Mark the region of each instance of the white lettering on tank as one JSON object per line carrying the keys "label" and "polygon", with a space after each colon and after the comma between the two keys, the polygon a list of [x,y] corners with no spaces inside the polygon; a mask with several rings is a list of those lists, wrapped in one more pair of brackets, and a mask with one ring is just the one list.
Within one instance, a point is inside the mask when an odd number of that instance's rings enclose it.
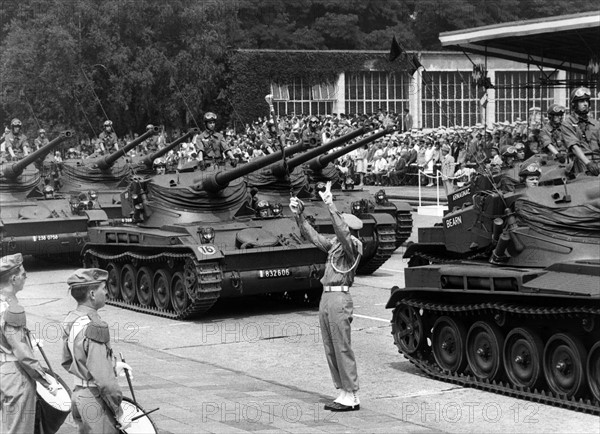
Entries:
{"label": "white lettering on tank", "polygon": [[457,217],[453,217],[446,219],[446,227],[449,228],[453,227],[454,226],[461,225],[462,223],[462,216],[455,216]]}

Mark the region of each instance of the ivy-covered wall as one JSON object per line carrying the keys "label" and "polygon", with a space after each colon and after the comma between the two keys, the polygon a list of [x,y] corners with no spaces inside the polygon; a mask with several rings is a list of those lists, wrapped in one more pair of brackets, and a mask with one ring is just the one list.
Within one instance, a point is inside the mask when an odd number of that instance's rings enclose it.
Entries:
{"label": "ivy-covered wall", "polygon": [[343,72],[355,72],[368,70],[387,71],[402,71],[409,68],[409,63],[404,56],[393,62],[389,62],[387,52],[311,51],[278,51],[241,50],[232,52],[229,58],[228,88],[227,93],[233,108],[232,118],[241,118],[244,123],[252,122],[259,116],[268,116],[268,106],[264,98],[270,91],[270,83],[289,84],[293,79],[301,78],[312,85],[328,82],[335,83],[339,74]]}

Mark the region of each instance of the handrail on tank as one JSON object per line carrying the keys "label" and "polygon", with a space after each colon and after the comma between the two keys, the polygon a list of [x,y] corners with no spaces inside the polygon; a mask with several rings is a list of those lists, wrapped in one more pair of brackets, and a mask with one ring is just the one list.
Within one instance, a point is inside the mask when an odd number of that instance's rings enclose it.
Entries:
{"label": "handrail on tank", "polygon": [[[275,152],[255,159],[247,163],[230,170],[217,172],[217,173],[201,180],[200,180],[191,187],[196,190],[201,190],[215,193],[225,188],[233,180],[244,176],[250,173],[265,167],[277,161],[282,159],[282,151],[280,150]],[[310,144],[302,142],[285,148],[283,152],[286,157],[305,150],[310,147]]]}
{"label": "handrail on tank", "polygon": [[122,156],[141,143],[148,138],[160,132],[160,127],[151,125],[148,125],[146,132],[121,148],[113,153],[106,156],[102,157],[94,162],[95,166],[102,170],[106,170],[112,167],[117,160]]}
{"label": "handrail on tank", "polygon": [[32,163],[44,157],[61,143],[75,134],[70,130],[60,132],[57,137],[44,146],[11,165],[5,168],[2,174],[5,178],[12,179],[16,178],[21,175],[25,168]]}
{"label": "handrail on tank", "polygon": [[159,158],[166,154],[170,151],[193,135],[198,134],[202,131],[198,128],[194,127],[189,130],[183,135],[159,150],[152,154],[143,158],[139,163],[140,165],[144,165],[151,168],[155,159]]}
{"label": "handrail on tank", "polygon": [[310,150],[287,161],[287,168],[280,162],[273,165],[267,169],[271,172],[271,174],[277,177],[282,177],[289,171],[291,171],[302,164],[336,147],[341,145],[354,138],[364,134],[372,129],[371,125],[365,124],[360,127],[348,133],[325,144]]}
{"label": "handrail on tank", "polygon": [[316,172],[320,171],[330,163],[340,157],[380,138],[395,131],[393,128],[388,128],[377,131],[377,132],[354,143],[332,152],[328,154],[318,156],[308,162],[307,164],[310,169]]}

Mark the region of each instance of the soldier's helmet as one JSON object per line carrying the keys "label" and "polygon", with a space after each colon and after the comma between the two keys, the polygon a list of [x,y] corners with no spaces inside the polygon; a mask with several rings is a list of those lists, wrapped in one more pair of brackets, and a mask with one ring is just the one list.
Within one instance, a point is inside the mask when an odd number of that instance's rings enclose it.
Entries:
{"label": "soldier's helmet", "polygon": [[547,113],[548,117],[550,117],[560,115],[564,115],[566,108],[558,104],[553,104],[548,108]]}
{"label": "soldier's helmet", "polygon": [[113,124],[111,120],[107,120],[103,123],[104,127],[112,127]]}
{"label": "soldier's helmet", "polygon": [[207,112],[204,116],[204,121],[206,122],[215,121],[215,123],[217,119],[217,115],[215,113],[211,112]]}
{"label": "soldier's helmet", "polygon": [[541,175],[541,171],[540,166],[536,163],[531,163],[525,167],[520,170],[519,175],[519,176],[523,177],[532,176],[539,176]]}
{"label": "soldier's helmet", "polygon": [[582,100],[589,100],[591,97],[591,92],[589,88],[585,87],[578,87],[571,92],[570,97],[570,104],[572,105],[576,102]]}
{"label": "soldier's helmet", "polygon": [[11,120],[11,126],[12,128],[17,127],[21,127],[22,125],[21,121],[19,119],[15,118]]}
{"label": "soldier's helmet", "polygon": [[39,129],[38,134],[44,134],[46,133],[45,129]]}
{"label": "soldier's helmet", "polygon": [[271,211],[269,202],[265,200],[260,200],[262,201],[259,201],[256,207],[256,211],[258,216],[263,218],[271,216],[270,215]]}
{"label": "soldier's helmet", "polygon": [[311,116],[309,120],[310,123],[317,124],[319,123],[319,119],[315,116]]}

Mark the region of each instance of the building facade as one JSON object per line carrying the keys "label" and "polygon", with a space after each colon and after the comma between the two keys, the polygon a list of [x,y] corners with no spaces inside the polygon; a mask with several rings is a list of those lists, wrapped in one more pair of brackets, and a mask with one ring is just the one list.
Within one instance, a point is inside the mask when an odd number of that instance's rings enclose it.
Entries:
{"label": "building facade", "polygon": [[[275,111],[279,114],[291,114],[374,113],[381,109],[388,112],[401,113],[406,107],[413,116],[415,128],[436,128],[440,126],[466,126],[480,123],[491,126],[496,122],[530,121],[531,115],[543,114],[551,104],[558,103],[568,107],[568,97],[571,89],[585,82],[585,77],[559,70],[540,70],[536,66],[494,58],[471,57],[472,63],[462,52],[416,52],[422,66],[411,74],[407,71],[380,71],[367,61],[361,71],[339,71],[334,82],[315,83],[300,77],[284,83],[271,82]],[[485,68],[491,88],[473,85],[473,63],[478,64]],[[593,94],[591,116],[598,118],[599,102],[598,89],[592,89]],[[388,56],[385,51],[375,52],[380,56]],[[327,51],[319,53],[327,56]]]}

